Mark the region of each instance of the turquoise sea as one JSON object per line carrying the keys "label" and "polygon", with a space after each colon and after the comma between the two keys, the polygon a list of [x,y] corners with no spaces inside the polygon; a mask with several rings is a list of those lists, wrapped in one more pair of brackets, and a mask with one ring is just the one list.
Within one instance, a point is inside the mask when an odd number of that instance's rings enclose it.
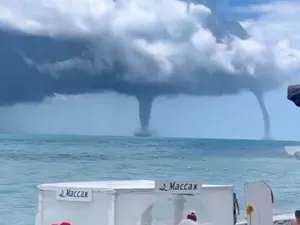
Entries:
{"label": "turquoise sea", "polygon": [[36,186],[41,183],[65,181],[76,181],[118,179],[167,179],[174,178],[190,180],[195,179],[215,184],[234,184],[243,209],[244,198],[243,193],[244,182],[248,180],[264,179],[271,182],[274,192],[276,201],[275,206],[275,214],[288,213],[300,207],[300,161],[286,154],[283,146],[300,144],[295,142],[235,140],[197,139],[177,139],[173,138],[143,139],[128,137],[69,136],[23,136],[1,135],[0,140],[0,225],[12,224],[17,225],[33,225],[35,218],[35,210],[38,194]]}

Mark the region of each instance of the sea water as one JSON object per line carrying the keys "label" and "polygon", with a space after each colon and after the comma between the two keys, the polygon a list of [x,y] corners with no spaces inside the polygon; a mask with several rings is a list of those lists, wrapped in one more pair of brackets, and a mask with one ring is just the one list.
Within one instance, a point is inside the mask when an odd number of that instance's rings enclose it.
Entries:
{"label": "sea water", "polygon": [[200,180],[206,183],[219,184],[234,184],[243,211],[244,209],[244,201],[243,190],[245,181],[266,179],[271,183],[275,197],[275,214],[289,213],[296,209],[300,208],[300,161],[286,154],[283,146],[294,145],[300,145],[300,143],[269,141],[230,140],[198,139],[151,138],[115,137],[81,136],[23,136],[1,135],[0,143],[0,225],[12,224],[17,225],[34,225],[38,193],[36,186],[41,183],[68,181],[78,181],[122,179],[171,179]]}

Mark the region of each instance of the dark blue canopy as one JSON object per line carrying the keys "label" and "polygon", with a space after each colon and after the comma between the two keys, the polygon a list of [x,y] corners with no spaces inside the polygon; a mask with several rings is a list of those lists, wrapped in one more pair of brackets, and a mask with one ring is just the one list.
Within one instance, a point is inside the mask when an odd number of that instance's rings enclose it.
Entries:
{"label": "dark blue canopy", "polygon": [[288,91],[287,96],[288,94],[287,98],[291,101],[294,102],[296,106],[300,107],[300,84],[296,85],[292,85],[288,86]]}

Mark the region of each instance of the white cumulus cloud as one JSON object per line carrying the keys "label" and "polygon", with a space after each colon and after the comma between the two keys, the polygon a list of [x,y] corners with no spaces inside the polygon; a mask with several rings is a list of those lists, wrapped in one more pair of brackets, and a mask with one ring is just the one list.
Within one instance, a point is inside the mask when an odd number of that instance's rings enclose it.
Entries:
{"label": "white cumulus cloud", "polygon": [[[95,55],[94,66],[101,70],[104,65],[97,58],[105,59],[110,62],[118,48],[118,55],[122,52],[124,61],[128,64],[130,73],[126,75],[127,79],[133,79],[137,77],[147,77],[147,79],[157,79],[166,80],[179,77],[188,79],[190,75],[199,79],[205,74],[223,74],[237,76],[249,76],[273,80],[286,81],[297,76],[299,68],[300,57],[299,44],[293,44],[299,41],[299,35],[295,32],[300,6],[298,2],[277,2],[267,5],[258,5],[238,10],[243,11],[257,12],[263,15],[256,20],[250,21],[243,21],[243,25],[254,36],[246,41],[236,37],[224,40],[220,43],[206,26],[206,19],[210,16],[215,16],[213,11],[201,4],[188,4],[182,1],[174,0],[69,0],[1,0],[0,5],[0,24],[4,27],[13,28],[27,33],[57,36],[68,36],[84,38],[94,44],[93,50]],[[56,69],[68,69],[72,64],[69,60],[68,62],[55,67]],[[220,29],[226,25],[218,24]],[[61,65],[68,65],[66,68]],[[97,46],[100,42],[102,46]]]}

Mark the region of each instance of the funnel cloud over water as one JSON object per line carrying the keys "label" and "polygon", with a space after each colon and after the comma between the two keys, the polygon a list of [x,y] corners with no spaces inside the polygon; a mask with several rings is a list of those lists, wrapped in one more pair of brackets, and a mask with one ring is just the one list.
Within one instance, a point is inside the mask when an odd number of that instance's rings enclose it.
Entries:
{"label": "funnel cloud over water", "polygon": [[73,95],[111,91],[135,97],[139,105],[140,130],[137,135],[146,136],[150,134],[149,128],[152,105],[156,97],[184,95],[209,96],[236,95],[243,91],[251,91],[255,96],[263,113],[265,137],[270,137],[270,120],[264,101],[264,93],[277,88],[296,75],[300,52],[291,48],[286,41],[274,46],[269,46],[252,38],[238,22],[225,20],[217,11],[211,1],[199,3],[188,3],[176,0],[120,0],[116,1],[108,0],[75,1],[71,0],[43,0],[21,1],[11,0],[0,4],[0,24],[2,28],[0,33],[1,57],[0,69],[7,72],[0,75],[0,102],[2,106],[28,102],[41,103],[45,98],[60,94]]}
{"label": "funnel cloud over water", "polygon": [[264,97],[262,92],[256,92],[252,93],[254,94],[257,100],[263,116],[264,128],[264,139],[270,139],[271,137],[270,117],[264,102]]}

